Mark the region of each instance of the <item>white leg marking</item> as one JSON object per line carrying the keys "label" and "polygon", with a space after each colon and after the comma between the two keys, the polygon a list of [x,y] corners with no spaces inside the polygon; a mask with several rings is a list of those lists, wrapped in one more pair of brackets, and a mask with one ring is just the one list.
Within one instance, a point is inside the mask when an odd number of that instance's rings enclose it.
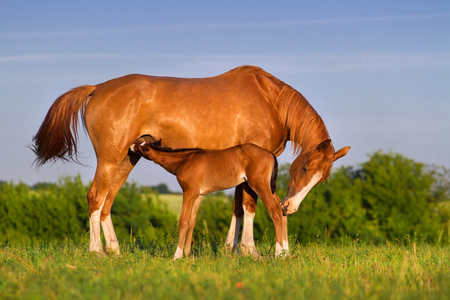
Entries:
{"label": "white leg marking", "polygon": [[114,252],[117,256],[118,255],[120,254],[120,250],[119,245],[114,229],[110,213],[105,219],[105,220],[101,222],[102,227],[105,238],[106,246],[106,253],[110,253]]}
{"label": "white leg marking", "polygon": [[237,248],[239,239],[239,234],[242,221],[242,217],[239,217],[239,218],[234,215],[233,214],[229,230],[227,236],[226,240],[226,244],[227,248],[231,248],[232,250],[237,249],[237,250],[239,254],[239,249]]}
{"label": "white leg marking", "polygon": [[278,242],[276,243],[275,256],[277,257],[283,254],[283,248]]}
{"label": "white leg marking", "polygon": [[231,221],[229,230],[227,234],[226,242],[225,244],[227,248],[232,247],[234,247],[233,243],[235,235],[236,229],[236,216],[233,214]]}
{"label": "white leg marking", "polygon": [[179,259],[183,257],[183,249],[182,249],[179,247],[178,246],[174,256],[173,260],[175,260]]}
{"label": "white leg marking", "polygon": [[252,213],[248,212],[245,206],[243,206],[244,212],[244,223],[241,241],[241,249],[244,255],[246,255],[250,254],[255,257],[259,257],[259,254],[256,249],[254,241],[253,232],[253,222],[255,214],[256,213]]}
{"label": "white leg marking", "polygon": [[103,249],[101,240],[100,223],[100,219],[101,211],[105,202],[106,197],[106,195],[100,208],[92,213],[90,216],[90,244],[89,251],[92,252],[102,253]]}

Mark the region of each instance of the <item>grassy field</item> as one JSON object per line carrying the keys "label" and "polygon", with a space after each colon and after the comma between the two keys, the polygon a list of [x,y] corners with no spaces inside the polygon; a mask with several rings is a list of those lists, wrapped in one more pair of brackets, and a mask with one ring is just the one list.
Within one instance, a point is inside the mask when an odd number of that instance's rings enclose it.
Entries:
{"label": "grassy field", "polygon": [[[181,213],[183,198],[183,194],[179,193],[181,194],[159,194],[158,196],[160,201],[167,203],[168,209],[173,212],[174,212],[177,217],[179,217]],[[227,196],[223,194],[217,194],[214,193],[206,195],[202,203],[205,201],[217,200],[220,199],[224,201],[227,201]],[[230,213],[230,220],[231,218],[231,211]]]}
{"label": "grassy field", "polygon": [[182,206],[183,196],[182,194],[159,194],[159,198],[162,202],[166,202],[169,210],[175,213],[178,218],[180,214]]}
{"label": "grassy field", "polygon": [[22,298],[27,299],[220,299],[436,299],[450,299],[450,248],[411,243],[407,241],[379,246],[364,245],[356,242],[340,245],[331,245],[324,243],[292,246],[290,257],[283,259],[275,259],[271,257],[273,245],[257,244],[258,249],[264,256],[261,260],[226,253],[220,245],[205,246],[204,242],[194,246],[195,255],[178,261],[171,261],[175,245],[163,247],[151,246],[144,247],[134,240],[122,243],[122,255],[118,258],[96,256],[87,252],[88,237],[83,237],[78,240],[54,241],[43,243],[29,241],[20,243],[0,243],[0,299]]}

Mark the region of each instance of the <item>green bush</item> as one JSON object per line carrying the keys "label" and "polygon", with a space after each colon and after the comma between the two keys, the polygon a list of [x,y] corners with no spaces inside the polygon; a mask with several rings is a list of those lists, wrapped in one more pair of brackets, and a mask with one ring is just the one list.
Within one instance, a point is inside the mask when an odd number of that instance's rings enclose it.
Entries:
{"label": "green bush", "polygon": [[[25,237],[30,237],[34,239],[57,239],[72,238],[87,234],[89,230],[89,216],[86,196],[90,185],[83,185],[80,176],[61,178],[57,184],[42,183],[34,185],[32,189],[23,183],[15,184],[11,182],[0,182],[0,240],[21,239]],[[116,196],[112,216],[117,236],[119,240],[127,238],[131,235],[140,236],[144,241],[162,243],[166,240],[165,232],[177,222],[174,214],[168,210],[166,205],[159,201],[157,194],[145,187],[140,188],[134,183],[126,183]]]}
{"label": "green bush", "polygon": [[[442,167],[430,167],[406,158],[399,154],[376,152],[370,156],[368,161],[356,168],[344,167],[334,170],[327,180],[313,188],[300,206],[299,211],[288,217],[288,228],[291,239],[303,243],[313,242],[318,240],[339,241],[346,239],[358,239],[371,243],[413,238],[440,243],[448,243],[450,236],[450,170]],[[28,238],[45,240],[71,238],[87,235],[89,230],[88,208],[86,196],[90,185],[84,185],[79,176],[62,178],[56,183],[38,183],[31,187],[22,183],[0,182],[0,241]],[[163,246],[177,238],[176,214],[169,210],[166,203],[159,200],[158,193],[151,188],[139,186],[135,183],[126,183],[117,195],[112,210],[112,218],[119,241],[130,238],[144,244],[155,243]],[[204,198],[198,214],[194,240],[206,239],[210,241],[215,240],[222,243],[226,237],[232,214],[233,198],[220,193],[215,193]],[[274,240],[273,224],[263,203],[259,199],[254,227],[255,240]],[[289,164],[280,165],[276,191],[282,199],[286,195],[289,178]]]}
{"label": "green bush", "polygon": [[144,193],[142,188],[138,187],[136,183],[128,183],[127,181],[116,196],[113,208],[112,217],[116,233],[119,239],[133,235],[142,238],[148,242],[152,241],[160,244],[164,244],[166,234],[176,223],[176,218],[174,213],[168,210],[167,205],[159,200],[158,195],[154,192]]}
{"label": "green bush", "polygon": [[17,184],[4,182],[0,186],[0,225],[0,236],[1,240],[13,238],[31,237],[39,239],[47,239],[73,237],[81,234],[85,234],[88,230],[88,214],[86,197],[87,189],[83,184],[79,176],[73,178],[67,177],[60,179],[58,184],[51,184],[39,185],[32,189],[22,183]]}
{"label": "green bush", "polygon": [[[449,172],[444,169],[440,168],[437,176],[435,167],[426,169],[423,164],[415,162],[399,154],[389,153],[383,153],[379,151],[370,156],[369,160],[356,169],[343,167],[333,171],[329,179],[313,188],[301,205],[298,212],[288,217],[289,234],[295,236],[299,242],[305,243],[324,238],[334,240],[341,240],[345,238],[356,238],[369,242],[377,243],[387,240],[402,240],[405,236],[435,242],[448,240],[449,214]],[[286,195],[288,177],[288,165],[281,165],[278,183],[279,196]]]}

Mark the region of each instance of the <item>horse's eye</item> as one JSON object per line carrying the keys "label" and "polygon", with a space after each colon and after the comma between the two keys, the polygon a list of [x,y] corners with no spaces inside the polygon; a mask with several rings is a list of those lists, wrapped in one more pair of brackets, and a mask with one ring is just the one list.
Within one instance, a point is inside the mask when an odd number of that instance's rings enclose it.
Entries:
{"label": "horse's eye", "polygon": [[307,171],[307,169],[305,165],[303,168],[304,173],[308,172]]}

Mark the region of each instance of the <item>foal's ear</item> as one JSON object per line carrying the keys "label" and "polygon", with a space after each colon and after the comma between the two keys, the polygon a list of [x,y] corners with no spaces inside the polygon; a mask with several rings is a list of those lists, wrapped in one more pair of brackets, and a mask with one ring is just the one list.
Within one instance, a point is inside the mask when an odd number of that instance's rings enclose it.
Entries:
{"label": "foal's ear", "polygon": [[334,161],[335,161],[340,158],[346,155],[350,149],[352,147],[346,146],[348,147],[344,147],[339,150],[335,152],[334,157]]}

